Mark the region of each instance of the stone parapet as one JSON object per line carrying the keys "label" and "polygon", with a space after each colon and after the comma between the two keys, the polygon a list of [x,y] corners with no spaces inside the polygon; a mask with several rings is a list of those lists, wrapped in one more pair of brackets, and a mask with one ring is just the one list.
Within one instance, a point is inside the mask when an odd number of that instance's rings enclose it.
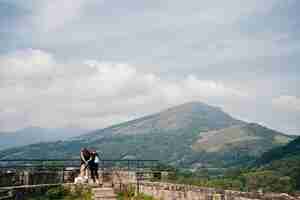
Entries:
{"label": "stone parapet", "polygon": [[245,192],[226,190],[193,186],[189,185],[176,184],[156,182],[141,182],[139,187],[139,191],[146,194],[150,195],[158,199],[167,200],[297,200],[298,198],[291,196],[287,194],[271,193],[260,194],[262,193]]}
{"label": "stone parapet", "polygon": [[20,171],[15,171],[1,172],[0,175],[0,187],[14,186],[27,185],[51,184],[62,183],[73,183],[75,178],[79,173],[79,170],[27,170],[24,170]]}

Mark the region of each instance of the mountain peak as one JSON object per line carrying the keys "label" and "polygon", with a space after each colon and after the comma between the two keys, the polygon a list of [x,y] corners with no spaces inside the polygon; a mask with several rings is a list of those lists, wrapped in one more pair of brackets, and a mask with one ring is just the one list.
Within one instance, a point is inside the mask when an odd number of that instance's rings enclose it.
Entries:
{"label": "mountain peak", "polygon": [[[198,101],[191,101],[193,102],[188,102],[183,104],[172,107],[166,110],[167,111],[174,110],[178,112],[190,112],[195,113],[199,112],[199,114],[203,113],[204,112],[220,112],[224,113],[222,109],[220,107],[212,106],[202,102]],[[226,115],[228,115],[227,113]]]}
{"label": "mountain peak", "polygon": [[221,108],[209,105],[205,103],[198,101],[190,101],[192,102],[188,102],[172,107],[175,108],[181,108],[179,107],[189,109],[206,108],[209,108],[214,109],[221,110]]}
{"label": "mountain peak", "polygon": [[195,102],[190,102],[173,107],[166,110],[158,114],[159,122],[167,122],[167,125],[176,124],[180,127],[180,129],[191,126],[195,127],[200,127],[206,129],[217,129],[222,128],[233,125],[238,125],[242,123],[240,121],[233,118],[228,114],[224,112],[221,108],[212,106],[201,102],[197,102],[193,101]]}
{"label": "mountain peak", "polygon": [[175,134],[190,134],[191,131],[205,131],[213,129],[219,129],[234,125],[240,125],[244,123],[233,118],[229,115],[221,110],[220,108],[211,106],[201,102],[189,102],[180,105],[169,108],[159,113],[148,116],[127,122],[104,129],[95,131],[85,136],[79,137],[89,140],[93,140],[99,138],[101,138],[105,135],[132,135],[153,134],[157,133],[164,134],[171,132]]}
{"label": "mountain peak", "polygon": [[186,102],[180,105],[177,106],[186,106],[184,105],[188,106],[190,105],[191,106],[211,106],[207,104],[200,101],[188,101],[190,102]]}

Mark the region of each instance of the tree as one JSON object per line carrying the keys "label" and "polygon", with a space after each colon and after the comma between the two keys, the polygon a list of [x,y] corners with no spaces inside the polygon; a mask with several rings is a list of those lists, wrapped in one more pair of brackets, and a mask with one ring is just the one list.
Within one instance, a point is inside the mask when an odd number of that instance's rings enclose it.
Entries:
{"label": "tree", "polygon": [[251,172],[244,175],[246,183],[245,184],[248,190],[251,191],[257,191],[261,189],[264,191],[269,192],[290,192],[295,189],[295,185],[293,180],[290,177],[286,176],[281,176],[276,173],[277,172],[271,171],[259,171],[255,172]]}

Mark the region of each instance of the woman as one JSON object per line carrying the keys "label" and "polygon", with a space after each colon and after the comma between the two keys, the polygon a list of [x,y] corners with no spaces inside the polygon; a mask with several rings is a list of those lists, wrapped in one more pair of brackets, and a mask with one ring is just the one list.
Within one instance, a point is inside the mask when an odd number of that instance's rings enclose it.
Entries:
{"label": "woman", "polygon": [[97,152],[96,151],[92,151],[91,156],[91,161],[89,162],[91,171],[91,176],[94,183],[99,184],[99,176],[98,172],[100,160],[100,158]]}

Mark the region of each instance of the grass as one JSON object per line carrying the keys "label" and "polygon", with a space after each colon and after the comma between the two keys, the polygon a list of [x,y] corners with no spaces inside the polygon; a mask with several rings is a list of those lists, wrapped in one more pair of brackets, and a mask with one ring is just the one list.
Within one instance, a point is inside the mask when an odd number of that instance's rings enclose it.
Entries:
{"label": "grass", "polygon": [[61,186],[61,187],[54,188],[50,189],[43,195],[35,195],[31,198],[28,200],[92,200],[92,193],[90,189],[84,188],[75,187],[74,191],[73,189],[72,191]]}
{"label": "grass", "polygon": [[130,188],[130,186],[125,190],[123,191],[118,193],[118,195],[117,200],[156,200],[156,199],[149,195],[148,195],[141,193],[139,195],[135,195],[135,188],[131,186]]}
{"label": "grass", "polygon": [[130,196],[132,197],[125,195],[127,194],[121,193],[119,193],[118,196],[118,198],[116,199],[121,200],[157,200],[151,196],[145,194],[141,194],[134,196]]}

